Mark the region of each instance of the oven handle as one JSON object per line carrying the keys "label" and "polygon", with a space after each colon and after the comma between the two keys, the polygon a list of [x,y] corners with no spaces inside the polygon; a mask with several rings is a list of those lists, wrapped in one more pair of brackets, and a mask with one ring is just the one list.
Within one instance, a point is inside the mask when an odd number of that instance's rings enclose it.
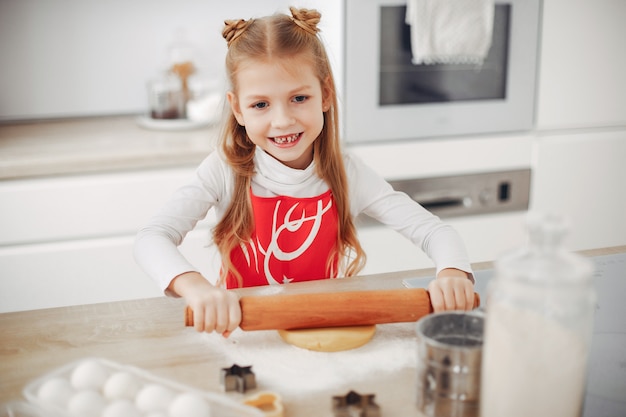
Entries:
{"label": "oven handle", "polygon": [[461,207],[468,207],[472,205],[472,198],[467,194],[451,192],[452,193],[414,193],[409,196],[427,210],[452,208]]}

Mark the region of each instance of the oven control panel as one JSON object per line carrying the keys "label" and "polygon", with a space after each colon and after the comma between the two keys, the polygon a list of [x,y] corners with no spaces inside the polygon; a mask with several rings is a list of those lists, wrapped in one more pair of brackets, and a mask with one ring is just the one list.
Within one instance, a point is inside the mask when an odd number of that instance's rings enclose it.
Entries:
{"label": "oven control panel", "polygon": [[[526,211],[529,205],[531,174],[531,169],[512,170],[426,178],[394,180],[390,182],[394,189],[405,193],[424,207],[436,215],[443,218],[503,212]],[[360,219],[367,223],[368,219]]]}

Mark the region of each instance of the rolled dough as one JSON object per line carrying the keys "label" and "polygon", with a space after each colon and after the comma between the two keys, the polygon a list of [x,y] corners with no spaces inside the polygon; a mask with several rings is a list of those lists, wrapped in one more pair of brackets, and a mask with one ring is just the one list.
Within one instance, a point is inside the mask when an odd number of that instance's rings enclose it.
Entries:
{"label": "rolled dough", "polygon": [[311,350],[323,352],[333,352],[353,349],[361,346],[365,344],[374,336],[376,329],[376,325],[368,325],[366,326],[355,326],[309,329],[287,330],[277,330],[280,336],[285,342],[295,346]]}

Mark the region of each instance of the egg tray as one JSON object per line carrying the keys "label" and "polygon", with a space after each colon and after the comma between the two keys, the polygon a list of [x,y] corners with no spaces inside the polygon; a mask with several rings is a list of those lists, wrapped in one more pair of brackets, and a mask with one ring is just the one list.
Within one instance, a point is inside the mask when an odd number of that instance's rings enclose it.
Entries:
{"label": "egg tray", "polygon": [[[108,376],[123,372],[132,376],[139,382],[140,388],[152,384],[157,384],[168,389],[175,395],[186,393],[194,394],[195,398],[201,398],[208,404],[210,412],[202,417],[263,417],[263,413],[258,409],[245,405],[227,397],[223,394],[202,391],[164,378],[158,377],[140,368],[121,364],[102,358],[85,358],[80,360],[67,364],[32,381],[26,385],[23,391],[23,395],[29,403],[42,410],[41,416],[68,417],[75,417],[66,406],[62,407],[51,401],[42,400],[39,395],[40,388],[47,382],[59,378],[65,379],[70,383],[74,371],[80,366],[88,362],[94,362],[102,366],[106,371]],[[115,399],[107,399],[104,395],[104,386],[95,391],[102,394],[106,406],[112,403]],[[158,415],[170,416],[167,409],[162,409]],[[139,416],[148,417],[151,412],[139,412]],[[75,395],[80,389],[72,388]],[[94,415],[98,417],[104,416],[104,413]],[[135,399],[130,399],[133,404]]]}
{"label": "egg tray", "polygon": [[43,413],[43,411],[38,407],[34,405],[21,401],[11,401],[0,405],[0,417],[48,417],[48,415]]}

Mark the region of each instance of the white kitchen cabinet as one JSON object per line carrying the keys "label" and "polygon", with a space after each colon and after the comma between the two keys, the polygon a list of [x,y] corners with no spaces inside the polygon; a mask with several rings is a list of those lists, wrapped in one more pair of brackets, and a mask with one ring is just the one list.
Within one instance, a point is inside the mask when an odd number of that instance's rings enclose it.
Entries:
{"label": "white kitchen cabinet", "polygon": [[[136,264],[133,257],[133,235],[126,236],[90,239],[34,244],[0,248],[0,312],[25,310],[160,296],[161,292],[156,285]],[[180,249],[201,271],[213,271],[214,252],[207,245],[208,230],[201,228],[190,233]]]}
{"label": "white kitchen cabinet", "polygon": [[[510,212],[484,215],[450,218],[443,220],[455,228],[465,243],[471,263],[495,260],[507,251],[520,247],[527,240],[524,225],[525,212]],[[434,264],[420,249],[407,239],[395,231],[383,226],[376,226],[359,229],[359,237],[362,245],[367,255],[367,264],[362,273],[367,274],[382,273],[415,269],[433,268]]]}
{"label": "white kitchen cabinet", "polygon": [[626,55],[622,41],[626,36],[626,2],[619,0],[545,0],[543,4],[543,20],[537,106],[537,115],[530,208],[536,211],[557,213],[566,217],[571,225],[565,245],[572,250],[578,250],[626,244],[626,223],[622,220],[626,209],[626,196],[623,185],[626,180],[626,90]]}
{"label": "white kitchen cabinet", "polygon": [[578,250],[626,244],[626,222],[624,218],[626,211],[626,130],[595,130],[538,135],[536,140],[533,185],[531,193],[531,209],[564,215],[570,223],[570,229],[565,245],[572,250]]}
{"label": "white kitchen cabinet", "polygon": [[593,126],[624,126],[626,121],[626,56],[624,45],[626,34],[626,0],[544,0],[543,5],[543,22],[541,36],[541,52],[539,72],[537,127],[543,129],[581,128]]}
{"label": "white kitchen cabinet", "polygon": [[132,253],[133,237],[120,237],[25,245],[0,249],[0,268],[2,275],[0,286],[0,312],[14,311],[90,303],[155,296],[159,295],[158,289],[134,264]]}
{"label": "white kitchen cabinet", "polygon": [[81,239],[109,236],[117,236],[136,232],[138,227],[146,221],[148,216],[155,212],[174,189],[188,181],[195,169],[172,169],[73,176],[49,177],[7,181],[0,182],[0,198],[1,226],[0,245],[12,245]]}
{"label": "white kitchen cabinet", "polygon": [[[0,308],[1,312],[156,296],[161,294],[157,287],[134,263],[132,248],[135,234],[175,189],[188,181],[195,168],[169,169],[9,181],[0,182]],[[188,237],[181,248],[185,255],[210,276],[214,270],[215,258],[209,244],[209,227],[214,218],[210,214]]]}

